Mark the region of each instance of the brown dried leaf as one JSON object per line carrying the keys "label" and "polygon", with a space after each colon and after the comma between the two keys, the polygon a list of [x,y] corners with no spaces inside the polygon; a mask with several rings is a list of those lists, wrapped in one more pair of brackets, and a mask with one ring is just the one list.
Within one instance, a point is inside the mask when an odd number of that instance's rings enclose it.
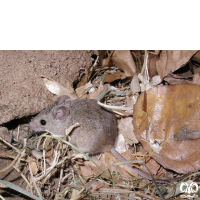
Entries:
{"label": "brown dried leaf", "polygon": [[88,81],[88,75],[84,74],[86,75],[83,75],[80,81],[77,85],[76,88],[79,88],[85,85]]}
{"label": "brown dried leaf", "polygon": [[[136,173],[133,174],[133,172],[128,166],[124,165],[119,165],[110,168],[111,172],[115,172],[115,175],[112,176],[113,180],[117,183],[121,183],[121,178],[125,180],[129,180],[133,178],[131,177],[134,176],[138,177],[138,174]],[[114,163],[117,163],[122,162],[115,158],[115,156],[111,153],[105,152],[101,157],[99,161],[98,158],[100,156],[97,156],[93,157],[94,161],[102,168],[100,169],[104,169],[108,167]],[[82,176],[86,176],[99,175],[101,172],[93,163],[89,161],[85,161],[84,164],[86,165],[80,167],[81,172],[80,172]],[[137,159],[133,156],[132,155],[132,151],[130,148],[129,150],[122,154],[127,160],[135,160]],[[103,178],[107,178],[104,173],[102,176]],[[107,170],[106,174],[109,175],[108,171]]]}
{"label": "brown dried leaf", "polygon": [[161,50],[154,50],[154,52],[157,56],[159,54]]}
{"label": "brown dried leaf", "polygon": [[122,118],[119,120],[118,121],[118,126],[119,134],[122,134],[127,142],[131,145],[135,144],[133,143],[138,143],[138,141],[136,137],[135,136],[132,123],[133,118],[131,117],[125,117],[127,118]]}
{"label": "brown dried leaf", "polygon": [[87,84],[80,86],[82,87],[76,88],[76,91],[75,89],[77,96],[83,98],[83,97],[93,86],[91,82],[88,82]]}
{"label": "brown dried leaf", "polygon": [[200,51],[196,51],[198,52],[192,57],[192,59],[197,61],[200,62]]}
{"label": "brown dried leaf", "polygon": [[136,93],[140,92],[141,90],[138,77],[137,75],[134,75],[131,82],[130,88],[133,95]]}
{"label": "brown dried leaf", "polygon": [[[141,150],[138,152],[137,151],[138,159],[139,160],[143,160],[146,164],[148,168],[151,172],[153,174],[160,175],[164,173],[165,171],[163,167],[162,169],[161,167],[159,163],[158,163],[153,159],[150,157],[145,157],[146,153],[147,152],[143,149],[139,149]],[[147,173],[149,173],[145,166],[143,165],[142,164],[141,169]],[[161,170],[159,169],[161,168]]]}
{"label": "brown dried leaf", "polygon": [[83,191],[82,189],[80,193],[80,191],[76,189],[72,189],[71,198],[73,200],[77,200],[82,199],[81,194],[82,196]]}
{"label": "brown dried leaf", "polygon": [[100,50],[99,52],[98,65],[103,66],[104,61],[108,56],[108,51],[106,50]]}
{"label": "brown dried leaf", "polygon": [[67,82],[66,87],[55,81],[47,77],[42,76],[41,78],[42,78],[45,85],[50,92],[59,96],[62,95],[67,95],[71,97],[72,99],[76,98],[75,93],[74,95],[74,90],[69,82]]}
{"label": "brown dried leaf", "polygon": [[93,73],[94,69],[93,67],[86,67],[85,70],[84,74],[81,78],[81,79],[76,87],[77,88],[78,88],[85,85],[86,84],[87,84],[90,78],[92,73]]}
{"label": "brown dried leaf", "polygon": [[103,83],[110,83],[115,81],[119,79],[121,79],[121,78],[124,74],[121,72],[113,72],[115,73],[110,74],[112,73],[107,73],[104,78],[103,81]]}
{"label": "brown dried leaf", "polygon": [[172,85],[173,84],[189,84],[187,81],[187,80],[179,78],[174,78],[176,77],[172,76],[172,74],[167,75],[164,79],[165,81]]}
{"label": "brown dried leaf", "polygon": [[89,93],[87,97],[87,99],[96,99],[102,92],[108,88],[108,84],[106,84],[103,86],[100,85],[98,89],[93,92]]}
{"label": "brown dried leaf", "polygon": [[158,73],[156,66],[156,63],[159,59],[158,55],[149,54],[148,60],[148,64],[147,64],[149,72],[149,76],[152,77],[159,74]]}
{"label": "brown dried leaf", "polygon": [[114,51],[112,51],[109,55],[109,51],[107,50],[102,50],[99,52],[99,56],[98,63],[101,67],[101,68],[110,67],[112,64],[112,55]]}
{"label": "brown dried leaf", "polygon": [[160,55],[160,58],[156,63],[157,70],[162,80],[165,76],[166,76],[171,72],[173,72],[186,64],[190,59],[197,51],[198,50],[184,50],[178,51],[172,50],[174,51],[168,50],[163,50]]}
{"label": "brown dried leaf", "polygon": [[135,95],[136,96],[126,97],[126,101],[125,105],[129,107],[133,107],[136,102],[137,96]]}
{"label": "brown dried leaf", "polygon": [[166,168],[173,170],[179,173],[186,173],[200,170],[200,156],[199,158],[200,151],[199,147],[200,143],[200,86],[196,85],[172,85],[170,86],[162,86],[151,89],[146,93],[141,94],[134,108],[134,119],[133,121],[135,133],[138,140],[142,143],[144,147],[154,159]]}
{"label": "brown dried leaf", "polygon": [[127,77],[131,77],[136,74],[136,66],[130,51],[128,50],[118,50],[114,51],[114,52],[112,56],[112,60],[115,66],[120,69],[124,71],[124,72]]}
{"label": "brown dried leaf", "polygon": [[30,164],[31,170],[33,174],[33,175],[37,175],[38,170],[38,166],[37,166],[36,162],[31,162]]}

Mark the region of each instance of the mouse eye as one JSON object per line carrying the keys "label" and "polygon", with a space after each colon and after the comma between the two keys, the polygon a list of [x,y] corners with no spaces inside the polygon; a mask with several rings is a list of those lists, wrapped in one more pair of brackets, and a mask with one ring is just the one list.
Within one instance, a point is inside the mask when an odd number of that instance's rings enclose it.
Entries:
{"label": "mouse eye", "polygon": [[42,119],[41,122],[40,120],[41,125],[46,125],[46,121]]}

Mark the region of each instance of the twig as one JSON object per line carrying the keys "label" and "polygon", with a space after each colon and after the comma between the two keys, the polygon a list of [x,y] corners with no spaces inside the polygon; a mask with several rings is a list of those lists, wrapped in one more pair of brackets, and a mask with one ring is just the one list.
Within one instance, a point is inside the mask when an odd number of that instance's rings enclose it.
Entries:
{"label": "twig", "polygon": [[41,193],[41,192],[37,186],[37,185],[33,176],[32,170],[29,162],[29,169],[32,181],[35,188],[40,199],[42,200],[43,199]]}
{"label": "twig", "polygon": [[1,170],[0,169],[0,174],[6,171],[12,167],[17,161],[20,156],[20,152],[16,157],[8,166]]}
{"label": "twig", "polygon": [[18,151],[16,152],[21,153],[20,150],[19,150],[8,142],[1,137],[0,136],[0,141],[4,142],[6,144],[10,147],[14,149],[16,150],[14,151]]}
{"label": "twig", "polygon": [[13,167],[22,177],[25,181],[31,190],[31,185],[27,179],[23,174],[17,167],[13,166]]}
{"label": "twig", "polygon": [[79,192],[75,197],[71,198],[71,200],[75,200],[80,199],[82,193],[84,192],[85,188],[82,188]]}
{"label": "twig", "polygon": [[98,101],[98,104],[103,107],[108,109],[119,110],[125,110],[125,111],[129,110],[133,110],[133,108],[131,107],[115,106],[107,105],[102,103]]}

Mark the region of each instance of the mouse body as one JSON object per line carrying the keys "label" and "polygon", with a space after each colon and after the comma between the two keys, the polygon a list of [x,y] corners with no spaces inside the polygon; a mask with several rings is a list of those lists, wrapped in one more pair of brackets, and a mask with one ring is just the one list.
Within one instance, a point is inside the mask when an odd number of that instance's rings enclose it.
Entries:
{"label": "mouse body", "polygon": [[42,111],[35,117],[31,121],[29,125],[31,129],[37,132],[42,132],[47,131],[54,135],[65,135],[65,130],[77,123],[79,123],[79,126],[73,129],[71,135],[70,133],[71,140],[70,142],[77,147],[82,151],[86,153],[92,154],[96,154],[111,150],[115,145],[118,134],[117,124],[115,116],[110,112],[104,109],[99,105],[98,105],[96,100],[92,99],[80,99],[72,100],[66,95],[62,95],[54,102],[52,106]]}

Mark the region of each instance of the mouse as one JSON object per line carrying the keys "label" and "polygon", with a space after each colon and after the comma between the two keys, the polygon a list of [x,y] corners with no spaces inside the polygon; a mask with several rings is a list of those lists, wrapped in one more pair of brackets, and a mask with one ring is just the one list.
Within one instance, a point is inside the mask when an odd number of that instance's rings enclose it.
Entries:
{"label": "mouse", "polygon": [[[32,130],[36,132],[43,132],[47,131],[56,136],[65,135],[65,130],[77,123],[79,123],[79,126],[74,128],[70,134],[71,139],[70,142],[72,144],[82,151],[91,155],[94,155],[109,151],[111,151],[117,158],[123,162],[127,161],[115,148],[117,140],[118,134],[117,120],[114,114],[100,106],[95,99],[79,99],[71,100],[69,96],[63,95],[58,97],[56,101],[49,107],[42,111],[32,119],[29,125]],[[130,164],[127,164],[133,171],[150,180],[154,178],[147,173],[136,167],[134,167]],[[163,183],[169,183],[171,180],[155,179],[156,182]],[[172,180],[177,181],[175,179]]]}
{"label": "mouse", "polygon": [[72,100],[66,95],[62,95],[54,102],[52,106],[42,111],[35,117],[31,121],[29,125],[31,129],[37,132],[42,132],[46,131],[51,133],[56,136],[59,135],[65,135],[65,130],[78,122],[79,126],[73,129],[70,135],[71,139],[70,142],[83,152],[88,153],[92,155],[101,153],[106,151],[110,151],[115,145],[116,139],[118,135],[117,122],[114,115],[97,104],[97,101],[94,99],[80,99]]}

